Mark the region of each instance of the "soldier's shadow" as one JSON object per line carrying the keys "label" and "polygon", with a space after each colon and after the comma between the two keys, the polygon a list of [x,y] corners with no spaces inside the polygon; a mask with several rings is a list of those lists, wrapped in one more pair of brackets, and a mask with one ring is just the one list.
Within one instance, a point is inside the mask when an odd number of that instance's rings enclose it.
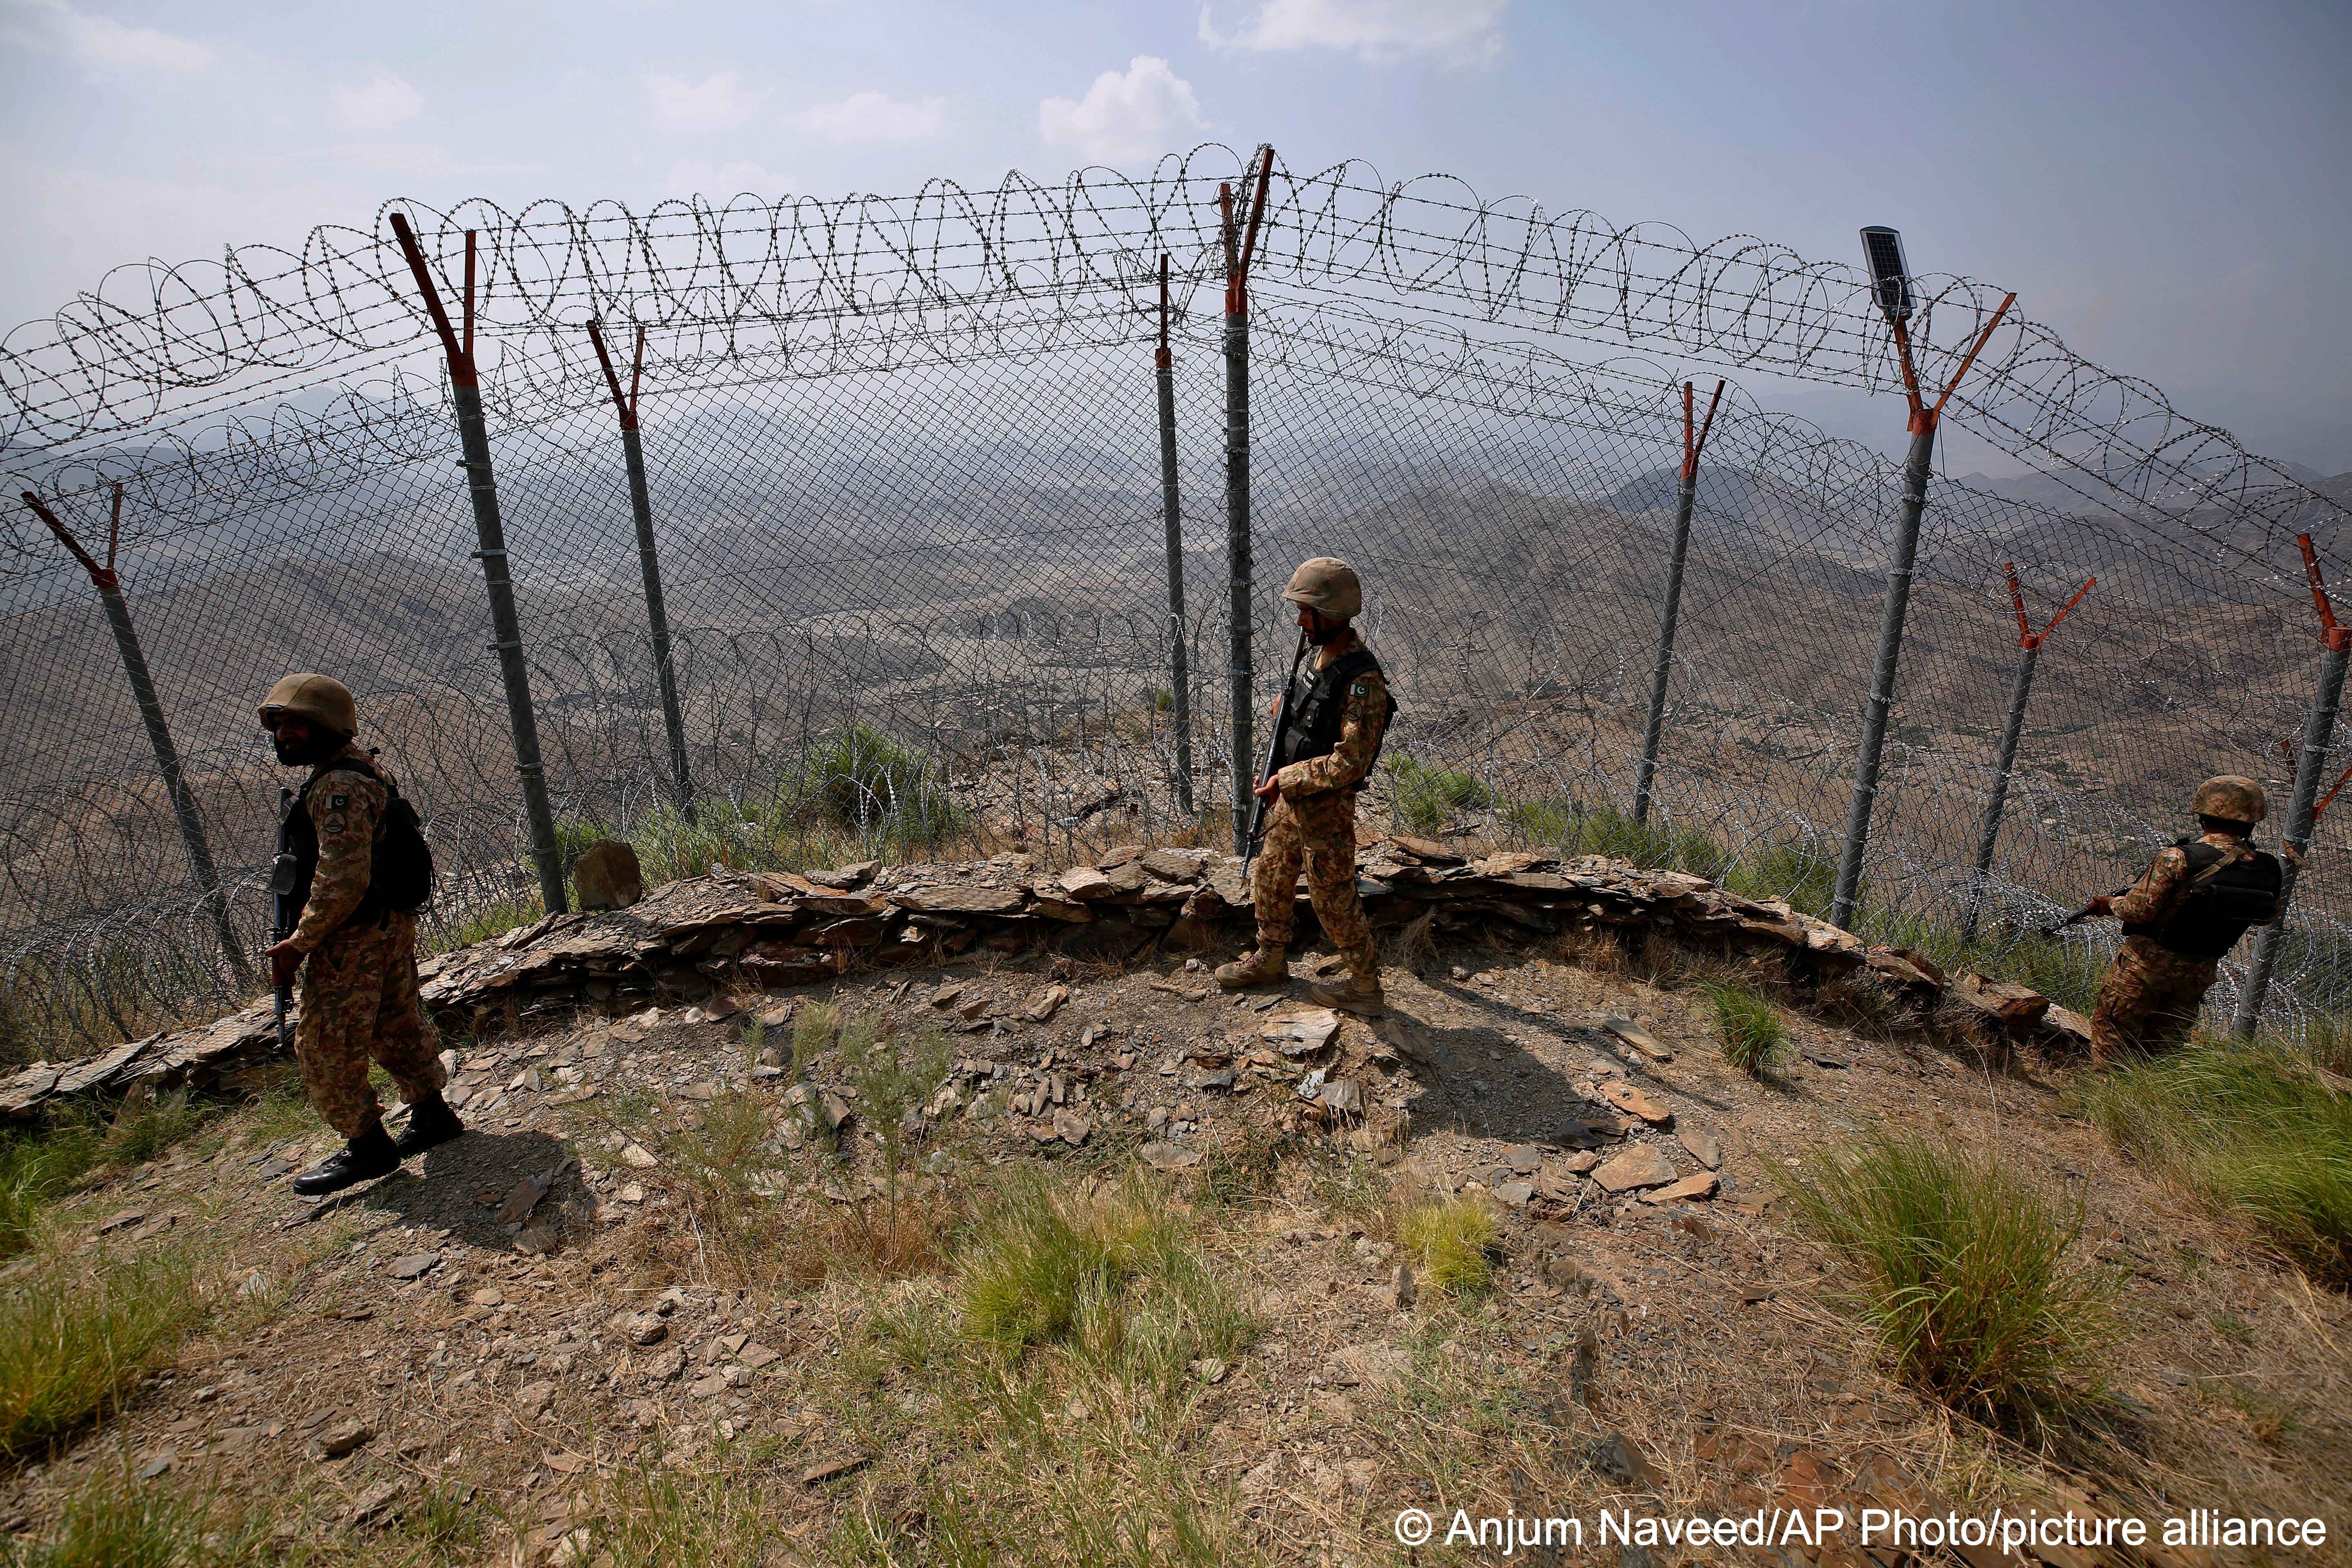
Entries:
{"label": "soldier's shadow", "polygon": [[[1509,1142],[1602,1149],[1619,1146],[1616,1138],[1579,1137],[1579,1129],[1639,1121],[1580,1091],[1579,1082],[1612,1076],[1676,1102],[1692,1103],[1720,1113],[1728,1107],[1685,1082],[1668,1089],[1647,1075],[1647,1063],[1604,1030],[1523,1008],[1468,987],[1424,980],[1433,989],[1486,1016],[1481,1021],[1448,1026],[1432,1024],[1391,1005],[1390,1014],[1395,1046],[1418,1081],[1433,1092],[1437,1115],[1465,1134]],[[1563,1066],[1546,1061],[1514,1037],[1546,1036],[1565,1047],[1570,1059]],[[1589,1069],[1586,1058],[1615,1064],[1613,1076]]]}
{"label": "soldier's shadow", "polygon": [[[542,1224],[583,1196],[576,1167],[565,1169],[568,1157],[559,1139],[545,1131],[520,1130],[493,1133],[471,1131],[409,1163],[402,1173],[359,1191],[357,1206],[391,1213],[418,1230],[446,1231],[448,1240],[491,1251],[509,1251],[521,1226],[534,1220]],[[524,1220],[500,1220],[500,1207],[526,1179],[551,1183]]]}

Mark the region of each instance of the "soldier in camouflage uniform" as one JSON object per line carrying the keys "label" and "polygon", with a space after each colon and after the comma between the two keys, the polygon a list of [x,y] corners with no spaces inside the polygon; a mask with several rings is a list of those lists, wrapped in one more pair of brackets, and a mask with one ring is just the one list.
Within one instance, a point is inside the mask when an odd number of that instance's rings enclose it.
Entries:
{"label": "soldier in camouflage uniform", "polygon": [[[285,987],[303,970],[296,1050],[309,1098],[324,1122],[347,1139],[345,1149],[296,1177],[292,1185],[306,1196],[330,1193],[392,1173],[405,1158],[457,1137],[464,1129],[441,1095],[447,1076],[420,1004],[415,952],[416,915],[369,900],[375,849],[383,841],[396,785],[356,743],[356,709],[348,689],[324,675],[298,674],[278,682],[259,710],[281,763],[313,769],[293,809],[305,815],[310,831],[294,822],[287,838],[311,874],[293,933],[267,950],[275,985]],[[368,1068],[371,1059],[383,1066],[411,1109],[410,1122],[396,1143],[387,1136]]]}
{"label": "soldier in camouflage uniform", "polygon": [[1304,863],[1311,904],[1328,938],[1345,958],[1349,976],[1337,984],[1316,984],[1309,993],[1318,1003],[1373,1017],[1385,1010],[1376,948],[1355,886],[1355,810],[1393,710],[1380,668],[1349,624],[1362,605],[1360,580],[1346,562],[1318,557],[1299,566],[1282,596],[1298,606],[1297,623],[1318,651],[1313,669],[1294,696],[1291,724],[1278,744],[1276,769],[1255,793],[1273,802],[1251,882],[1258,931],[1255,951],[1215,971],[1220,984],[1230,988],[1287,979],[1286,952],[1293,931],[1297,879]]}
{"label": "soldier in camouflage uniform", "polygon": [[2270,924],[2278,918],[2283,875],[2277,859],[2250,844],[2252,828],[2267,816],[2267,801],[2258,783],[2239,775],[2221,775],[2202,783],[2191,802],[2201,831],[2162,850],[2129,890],[2093,900],[2091,912],[2115,915],[2125,922],[2126,938],[2101,985],[2092,1026],[2092,1066],[2104,1068],[2126,1057],[2165,1051],[2187,1037],[2221,960],[2249,927]]}

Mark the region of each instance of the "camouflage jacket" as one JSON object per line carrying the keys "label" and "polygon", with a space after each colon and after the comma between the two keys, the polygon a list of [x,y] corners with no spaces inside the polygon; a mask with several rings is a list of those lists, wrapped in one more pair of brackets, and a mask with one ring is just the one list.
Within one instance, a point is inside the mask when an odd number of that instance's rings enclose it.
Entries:
{"label": "camouflage jacket", "polygon": [[[303,803],[317,832],[320,856],[309,896],[290,941],[298,952],[310,952],[357,910],[371,882],[374,845],[383,837],[390,792],[383,784],[354,771],[337,771],[320,778],[308,791]],[[349,758],[369,761],[367,753],[353,742],[330,762]]]}
{"label": "camouflage jacket", "polygon": [[[1281,795],[1301,797],[1360,786],[1381,743],[1388,716],[1387,694],[1380,673],[1369,670],[1351,682],[1343,701],[1341,733],[1331,753],[1293,763],[1275,774]],[[1315,668],[1320,670],[1364,647],[1351,626],[1318,651]]]}
{"label": "camouflage jacket", "polygon": [[[2169,847],[2160,852],[2125,896],[2115,900],[2113,913],[2126,923],[2161,925],[2172,920],[2186,891],[2189,877],[2188,859],[2180,847]],[[2199,842],[2238,852],[2232,858],[2244,858],[2255,852],[2246,840],[2219,834],[2203,835]]]}

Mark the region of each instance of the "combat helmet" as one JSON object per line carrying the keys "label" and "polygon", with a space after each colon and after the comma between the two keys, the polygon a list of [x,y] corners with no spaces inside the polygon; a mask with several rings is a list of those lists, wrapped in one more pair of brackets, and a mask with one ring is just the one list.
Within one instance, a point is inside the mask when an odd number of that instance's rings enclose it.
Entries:
{"label": "combat helmet", "polygon": [[2257,781],[2240,775],[2219,775],[2208,779],[2198,786],[2190,805],[2193,815],[2252,825],[2266,819],[2268,808],[2265,794]]}
{"label": "combat helmet", "polygon": [[333,678],[315,673],[292,673],[281,679],[270,690],[257,710],[265,726],[276,713],[287,713],[300,717],[347,738],[354,736],[358,729],[355,700],[348,689]]}
{"label": "combat helmet", "polygon": [[1361,609],[1361,587],[1357,574],[1348,563],[1338,558],[1319,557],[1304,562],[1293,574],[1282,597],[1337,620],[1352,619]]}

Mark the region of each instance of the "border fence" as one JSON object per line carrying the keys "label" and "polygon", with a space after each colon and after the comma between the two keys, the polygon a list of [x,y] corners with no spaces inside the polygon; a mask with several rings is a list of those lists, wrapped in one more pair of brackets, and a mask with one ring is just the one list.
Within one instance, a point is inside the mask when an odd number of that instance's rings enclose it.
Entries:
{"label": "border fence", "polygon": [[[970,831],[1045,847],[1123,819],[1137,835],[1220,834],[1278,670],[1248,651],[1289,646],[1276,590],[1297,558],[1335,552],[1364,571],[1367,627],[1402,706],[1381,799],[1401,822],[1578,846],[1692,846],[1824,913],[1850,816],[1864,823],[1853,882],[1864,929],[1967,921],[1997,942],[2123,879],[2180,828],[2198,777],[2244,771],[2273,785],[2274,835],[2330,771],[2342,643],[2312,584],[2344,576],[2344,505],[2172,408],[2157,388],[2087,363],[1998,290],[1958,276],[1916,276],[1906,343],[1923,384],[1953,388],[1941,416],[2032,469],[2021,479],[1931,478],[1906,576],[1902,464],[1760,406],[1738,377],[1760,373],[1901,395],[1904,368],[1865,273],[1742,237],[1715,243],[1344,163],[1309,174],[1208,145],[1154,172],[828,201],[386,207],[373,230],[319,228],[299,251],[245,247],[205,264],[131,267],[0,345],[0,428],[10,480],[85,547],[121,515],[107,568],[85,570],[29,505],[11,505],[0,542],[6,689],[0,756],[0,1053],[55,1058],[245,991],[264,931],[278,782],[253,704],[289,668],[336,673],[359,694],[365,733],[429,817],[446,938],[486,908],[562,895],[562,859],[584,831],[687,845],[668,870],[825,844],[914,847]],[[2324,832],[2269,958],[2267,1005],[2233,963],[2215,1005],[2286,1021],[2352,1005],[2352,889]],[[1879,749],[1864,734],[1891,569],[1908,588]],[[1727,380],[1699,446],[1686,431],[1685,383]],[[2046,651],[2031,632],[2095,578]]]}

